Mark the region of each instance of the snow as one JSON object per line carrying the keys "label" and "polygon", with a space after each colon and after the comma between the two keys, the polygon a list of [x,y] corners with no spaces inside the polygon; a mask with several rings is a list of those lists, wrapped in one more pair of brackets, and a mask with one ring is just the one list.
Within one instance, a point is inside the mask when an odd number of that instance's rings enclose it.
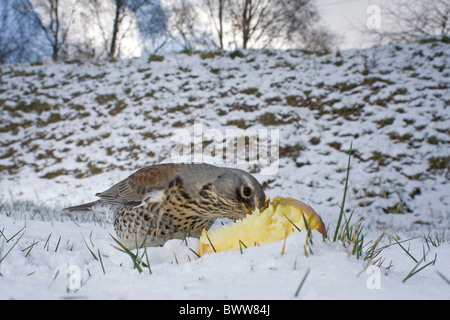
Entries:
{"label": "snow", "polygon": [[[449,44],[432,42],[325,53],[313,53],[301,50],[243,52],[243,57],[232,58],[225,54],[208,56],[196,53],[165,55],[163,61],[149,61],[143,58],[114,62],[84,62],[2,65],[0,76],[0,299],[315,299],[449,299],[450,260],[449,161]],[[174,129],[183,129],[195,143],[195,122],[200,121],[202,134],[213,128],[225,138],[229,129],[279,129],[280,157],[276,174],[263,175],[263,163],[223,164],[251,171],[264,186],[268,197],[288,196],[307,202],[322,216],[330,236],[334,235],[344,188],[349,146],[354,143],[346,208],[347,217],[354,208],[353,222],[363,218],[365,250],[385,231],[378,248],[383,248],[374,265],[353,255],[339,241],[323,240],[320,234],[313,234],[313,244],[305,246],[306,232],[288,236],[284,255],[281,242],[247,248],[242,252],[222,252],[196,257],[198,239],[172,240],[157,248],[140,249],[137,254],[150,261],[150,268],[135,269],[130,257],[116,248],[113,226],[102,216],[64,215],[60,208],[94,200],[94,194],[105,190],[142,166],[171,161]],[[298,295],[296,291],[308,270],[308,275]],[[213,146],[218,147],[224,142],[214,138]],[[407,278],[408,274],[426,265],[424,269]]]}
{"label": "snow", "polygon": [[[96,226],[86,222],[82,224],[34,221],[28,224],[20,241],[22,250],[14,249],[1,265],[2,287],[0,294],[1,299],[21,298],[36,299],[98,298],[106,299],[322,299],[450,299],[450,293],[447,285],[434,271],[448,272],[450,245],[446,243],[433,250],[428,256],[439,255],[433,268],[423,270],[405,283],[400,282],[414,266],[413,261],[400,251],[393,248],[382,253],[394,259],[394,270],[387,271],[380,269],[379,288],[370,289],[371,277],[377,271],[365,272],[366,263],[349,255],[340,244],[322,240],[322,236],[314,231],[312,253],[306,257],[304,252],[305,234],[296,233],[287,238],[285,252],[281,255],[282,243],[272,243],[246,249],[243,253],[233,251],[210,254],[197,258],[188,248],[196,249],[198,239],[189,238],[186,243],[179,240],[170,240],[164,246],[147,250],[152,274],[145,267],[141,274],[134,268],[130,258],[112,246],[113,242],[108,233],[113,233],[111,226]],[[69,291],[71,278],[69,273],[71,266],[79,267],[80,287]],[[2,227],[12,232],[23,227],[13,220],[2,216]],[[298,296],[294,296],[301,281],[307,270],[311,271]],[[87,246],[97,255],[102,254],[104,273],[100,262],[94,259]],[[38,241],[30,254],[25,258],[26,247]],[[51,237],[47,244],[50,232]]]}

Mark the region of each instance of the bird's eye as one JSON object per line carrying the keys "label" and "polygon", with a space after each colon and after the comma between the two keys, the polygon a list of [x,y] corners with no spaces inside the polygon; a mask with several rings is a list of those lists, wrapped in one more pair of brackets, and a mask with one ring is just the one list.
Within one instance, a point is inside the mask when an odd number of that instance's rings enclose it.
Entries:
{"label": "bird's eye", "polygon": [[250,197],[252,194],[252,189],[250,187],[246,186],[245,186],[242,191],[243,195],[246,197]]}

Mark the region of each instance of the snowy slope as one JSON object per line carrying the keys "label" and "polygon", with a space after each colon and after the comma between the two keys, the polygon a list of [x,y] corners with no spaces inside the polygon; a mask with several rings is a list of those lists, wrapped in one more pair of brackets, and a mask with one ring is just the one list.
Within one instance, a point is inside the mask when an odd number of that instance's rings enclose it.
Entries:
{"label": "snowy slope", "polygon": [[[1,66],[0,81],[0,232],[0,298],[249,298],[292,299],[307,269],[311,270],[297,298],[450,298],[446,279],[450,279],[449,208],[449,45],[438,41],[337,52],[312,52],[301,50],[243,52],[237,55],[210,53],[179,54],[114,62],[93,62],[39,63]],[[354,210],[354,221],[362,218],[368,246],[387,228],[380,246],[387,246],[381,253],[380,289],[368,289],[367,261],[351,256],[339,242],[315,240],[307,257],[304,251],[305,234],[289,236],[286,254],[280,255],[282,244],[276,243],[248,249],[242,254],[238,252],[219,253],[197,258],[189,248],[196,250],[198,239],[188,239],[188,245],[172,240],[163,247],[147,249],[152,275],[146,268],[140,274],[127,255],[114,248],[113,229],[102,217],[61,215],[61,208],[94,199],[94,194],[105,189],[144,165],[170,161],[175,129],[185,129],[193,135],[195,121],[201,122],[202,132],[215,128],[225,137],[227,129],[279,129],[280,165],[276,175],[261,175],[262,163],[233,165],[251,171],[264,186],[269,197],[290,196],[309,203],[321,216],[333,235],[343,194],[349,146],[354,143],[346,210]],[[79,270],[80,290],[68,290],[70,265]],[[404,282],[405,278],[417,264],[416,270],[434,260],[431,264]],[[402,241],[404,251],[392,238]]]}

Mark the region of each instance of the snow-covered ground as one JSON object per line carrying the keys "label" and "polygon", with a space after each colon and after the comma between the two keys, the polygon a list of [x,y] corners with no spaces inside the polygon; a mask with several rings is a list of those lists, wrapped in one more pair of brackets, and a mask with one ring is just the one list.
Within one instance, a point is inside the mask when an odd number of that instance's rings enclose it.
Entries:
{"label": "snow-covered ground", "polygon": [[[18,244],[1,264],[2,273],[0,297],[4,299],[15,298],[45,299],[74,298],[120,299],[340,299],[450,299],[449,286],[435,271],[448,275],[450,259],[450,246],[447,242],[436,248],[432,246],[424,265],[437,257],[435,264],[424,269],[403,283],[401,282],[417,264],[396,245],[382,251],[382,255],[393,264],[389,271],[375,267],[366,268],[367,263],[348,255],[340,244],[332,242],[323,242],[320,234],[314,232],[312,254],[304,255],[305,234],[296,233],[287,238],[284,255],[281,254],[283,243],[273,243],[248,248],[243,252],[223,252],[196,257],[188,248],[197,249],[198,239],[188,239],[187,243],[172,239],[165,246],[146,250],[151,271],[143,266],[142,274],[136,269],[128,255],[111,246],[116,244],[108,234],[114,232],[110,226],[101,227],[88,223],[77,225],[71,222],[47,222],[35,221],[28,223]],[[2,217],[2,227],[12,232],[23,227],[16,221]],[[413,241],[410,249],[417,259],[422,256],[422,248],[418,241]],[[309,273],[297,297],[295,295],[302,280],[309,269]],[[29,246],[37,242],[28,256]],[[97,261],[88,249],[96,255]],[[98,258],[101,254],[102,263]]]}
{"label": "snow-covered ground", "polygon": [[[369,299],[450,299],[449,128],[449,65],[450,46],[444,42],[419,43],[335,52],[311,52],[302,50],[242,52],[238,55],[207,53],[179,54],[114,62],[80,62],[4,65],[0,67],[0,298],[57,298],[256,299],[360,298]],[[181,129],[190,134],[184,144],[203,148],[211,141],[217,153],[228,131],[240,135],[262,129],[279,130],[279,166],[274,174],[262,175],[264,163],[226,163],[252,172],[263,185],[268,196],[290,196],[308,203],[322,216],[330,235],[334,235],[343,193],[350,143],[353,147],[346,211],[347,218],[354,209],[353,222],[363,218],[364,253],[386,229],[378,248],[383,248],[374,261],[358,259],[341,242],[325,241],[317,234],[305,254],[305,232],[288,237],[284,255],[281,243],[266,244],[239,252],[223,252],[197,257],[192,251],[197,249],[198,239],[172,240],[162,247],[137,252],[151,266],[139,272],[128,255],[115,248],[113,227],[102,216],[65,216],[60,208],[95,199],[94,194],[104,190],[142,166],[173,161],[172,152],[179,141],[174,134]],[[206,138],[198,144],[194,134],[215,133],[216,139]],[[224,160],[205,156],[204,162]],[[298,295],[296,289],[309,272]]]}

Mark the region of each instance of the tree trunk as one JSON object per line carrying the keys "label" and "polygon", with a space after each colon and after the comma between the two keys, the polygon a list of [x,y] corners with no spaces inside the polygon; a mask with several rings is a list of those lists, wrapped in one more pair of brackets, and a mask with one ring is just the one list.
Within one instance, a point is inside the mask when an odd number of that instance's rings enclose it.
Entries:
{"label": "tree trunk", "polygon": [[245,0],[245,2],[242,15],[242,28],[243,46],[243,50],[247,49],[248,43],[250,39],[250,26],[252,14],[252,0]]}
{"label": "tree trunk", "polygon": [[58,45],[55,43],[53,46],[52,59],[54,62],[58,61],[59,51]]}
{"label": "tree trunk", "polygon": [[58,0],[53,0],[55,1],[50,0],[50,16],[51,22],[50,31],[52,32],[53,36],[53,43],[52,48],[53,46],[52,58],[55,63],[58,59],[59,51],[59,34],[60,30],[59,25],[59,19],[58,10],[59,4]]}
{"label": "tree trunk", "polygon": [[121,14],[122,4],[123,6],[122,0],[116,0],[116,7],[115,16],[113,24],[113,28],[111,42],[110,51],[108,55],[110,59],[114,57],[116,52],[117,42],[117,38],[119,30],[120,22],[121,18]]}
{"label": "tree trunk", "polygon": [[219,32],[218,30],[220,49],[222,50],[224,49],[223,38],[223,12],[224,0],[219,0]]}

